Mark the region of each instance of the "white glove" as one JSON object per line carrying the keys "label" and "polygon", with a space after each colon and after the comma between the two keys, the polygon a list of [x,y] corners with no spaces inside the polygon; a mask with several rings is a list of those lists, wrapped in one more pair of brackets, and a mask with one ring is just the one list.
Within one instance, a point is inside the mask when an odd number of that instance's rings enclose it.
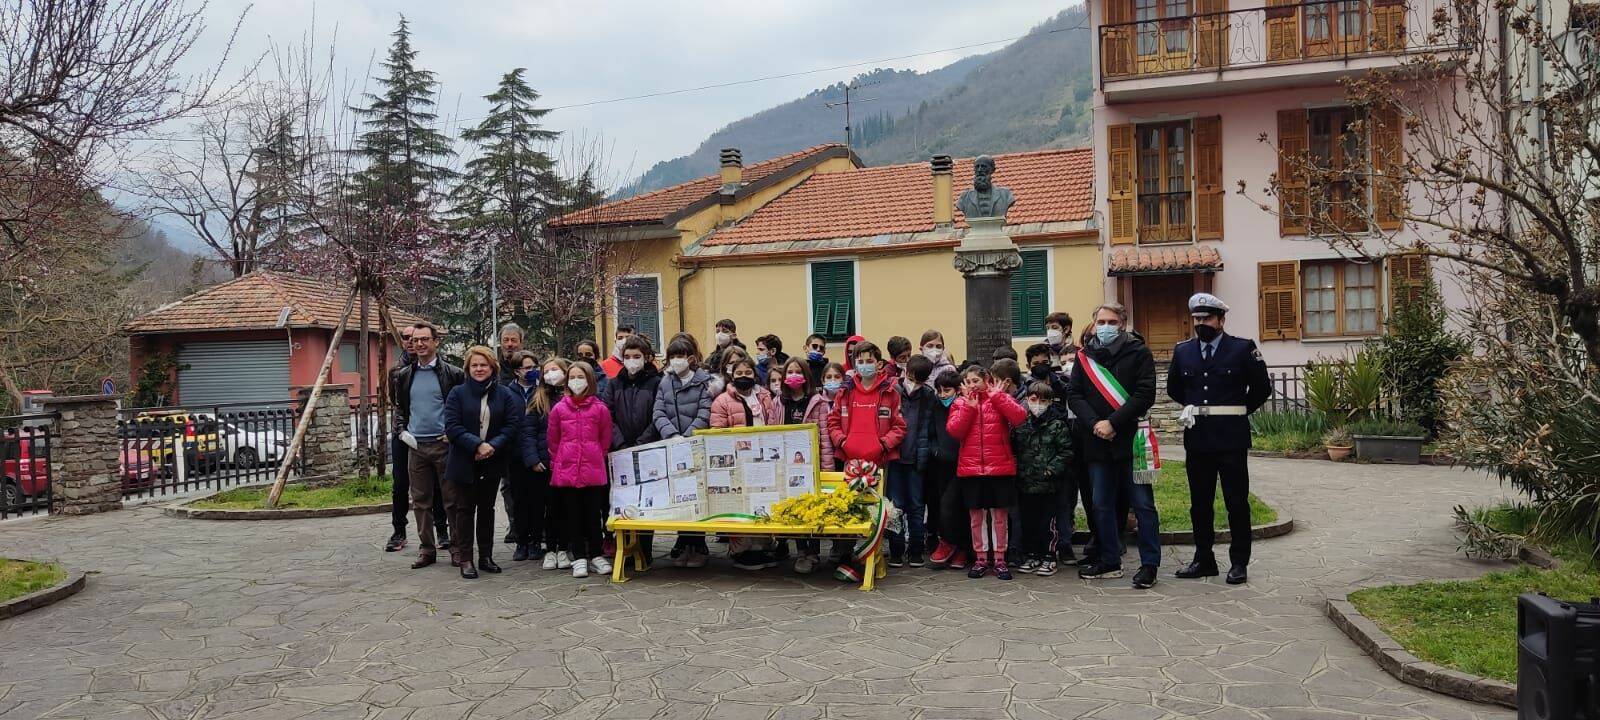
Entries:
{"label": "white glove", "polygon": [[1181,426],[1187,430],[1195,426],[1198,415],[1198,408],[1193,405],[1186,405],[1182,410],[1178,419]]}
{"label": "white glove", "polygon": [[410,449],[415,450],[418,448],[418,443],[414,435],[407,430],[404,430],[399,433],[399,438],[403,444],[407,445]]}

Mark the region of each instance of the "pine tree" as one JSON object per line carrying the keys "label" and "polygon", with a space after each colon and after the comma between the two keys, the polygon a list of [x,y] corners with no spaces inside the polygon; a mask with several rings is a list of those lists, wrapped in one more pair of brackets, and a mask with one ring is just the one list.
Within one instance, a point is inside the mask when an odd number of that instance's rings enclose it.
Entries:
{"label": "pine tree", "polygon": [[542,129],[540,120],[551,111],[534,107],[539,95],[524,79],[525,68],[517,68],[502,77],[496,91],[485,98],[491,103],[491,112],[476,127],[462,132],[462,138],[480,146],[481,155],[467,163],[463,181],[453,193],[455,224],[461,229],[491,234],[494,242],[509,241],[524,244],[534,241],[539,226],[551,212],[562,205],[563,187],[554,170],[555,162],[538,146],[559,137],[560,132]]}
{"label": "pine tree", "polygon": [[357,141],[355,152],[367,160],[367,166],[355,176],[353,189],[359,201],[367,207],[416,212],[426,207],[426,201],[437,185],[454,177],[453,171],[435,162],[454,155],[446,135],[430,126],[436,120],[434,95],[438,86],[433,72],[416,68],[415,62],[418,52],[411,46],[408,22],[401,16],[387,59],[381,64],[388,75],[376,79],[382,88],[378,94],[366,93],[367,108],[350,108],[364,120],[365,129]]}
{"label": "pine tree", "polygon": [[307,157],[295,133],[294,119],[289,112],[282,112],[269,119],[258,146],[252,150],[254,164],[242,173],[255,190],[255,201],[250,210],[251,217],[245,228],[253,235],[245,245],[251,252],[249,257],[236,259],[234,273],[237,277],[260,267],[273,268],[292,236],[304,228],[305,220],[296,209],[296,184],[304,174]]}

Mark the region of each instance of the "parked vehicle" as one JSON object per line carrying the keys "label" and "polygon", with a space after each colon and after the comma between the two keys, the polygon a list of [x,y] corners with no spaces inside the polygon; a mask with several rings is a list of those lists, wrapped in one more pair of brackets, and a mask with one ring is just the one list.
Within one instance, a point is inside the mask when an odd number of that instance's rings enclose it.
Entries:
{"label": "parked vehicle", "polygon": [[[278,465],[286,451],[290,439],[277,429],[265,427],[251,427],[224,419],[214,421],[221,446],[221,460],[233,467],[248,469],[263,465]],[[202,421],[211,420],[210,415],[196,414]]]}
{"label": "parked vehicle", "polygon": [[168,475],[174,472],[177,449],[181,446],[186,466],[195,471],[208,472],[216,469],[224,459],[216,418],[184,410],[140,412],[135,418],[130,429],[138,439],[154,441],[147,444],[152,462]]}
{"label": "parked vehicle", "polygon": [[49,488],[49,468],[44,446],[47,437],[42,429],[26,428],[9,428],[0,433],[0,506],[11,508],[20,506],[30,498],[44,493]]}

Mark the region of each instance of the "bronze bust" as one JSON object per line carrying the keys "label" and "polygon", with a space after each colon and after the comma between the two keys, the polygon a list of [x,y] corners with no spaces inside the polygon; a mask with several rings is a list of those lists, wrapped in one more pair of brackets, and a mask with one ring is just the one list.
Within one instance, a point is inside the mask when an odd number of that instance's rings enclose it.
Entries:
{"label": "bronze bust", "polygon": [[964,192],[957,201],[957,206],[966,218],[989,217],[1004,217],[1014,201],[1014,196],[1008,188],[993,185],[992,177],[996,164],[991,156],[981,155],[974,160],[974,169],[973,188]]}

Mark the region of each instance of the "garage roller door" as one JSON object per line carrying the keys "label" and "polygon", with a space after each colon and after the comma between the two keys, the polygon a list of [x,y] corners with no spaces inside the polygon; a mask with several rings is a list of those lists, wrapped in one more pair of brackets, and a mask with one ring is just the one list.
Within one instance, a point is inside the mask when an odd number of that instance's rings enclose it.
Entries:
{"label": "garage roller door", "polygon": [[247,402],[278,403],[289,401],[289,352],[286,341],[205,342],[188,343],[181,347],[178,356],[181,368],[178,373],[179,399],[183,407]]}

